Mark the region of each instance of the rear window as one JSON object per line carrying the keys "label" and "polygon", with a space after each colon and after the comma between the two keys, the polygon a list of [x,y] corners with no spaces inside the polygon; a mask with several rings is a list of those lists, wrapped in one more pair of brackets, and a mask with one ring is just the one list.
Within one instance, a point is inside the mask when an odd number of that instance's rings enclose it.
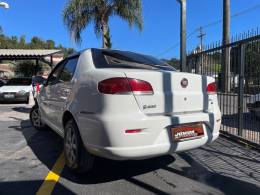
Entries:
{"label": "rear window", "polygon": [[14,79],[10,79],[6,84],[8,86],[27,86],[31,85],[32,81],[32,79],[30,78],[12,78]]}
{"label": "rear window", "polygon": [[78,57],[73,58],[69,59],[65,65],[63,70],[62,71],[60,76],[60,80],[65,81],[63,82],[67,82],[71,81],[71,80],[73,76],[77,65],[78,59]]}
{"label": "rear window", "polygon": [[159,60],[151,56],[139,54],[131,52],[112,50],[106,50],[92,49],[92,53],[94,62],[96,68],[132,68],[156,70],[162,70],[175,71],[175,69],[171,66],[162,61]]}

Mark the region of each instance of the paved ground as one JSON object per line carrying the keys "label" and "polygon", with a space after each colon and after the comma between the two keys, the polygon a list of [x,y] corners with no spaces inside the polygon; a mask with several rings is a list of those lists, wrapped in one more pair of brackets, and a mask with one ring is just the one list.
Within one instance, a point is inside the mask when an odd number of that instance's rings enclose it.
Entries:
{"label": "paved ground", "polygon": [[[260,194],[260,153],[251,150],[221,138],[213,144],[187,152],[162,157],[149,160],[118,162],[102,159],[97,159],[95,169],[90,173],[86,175],[75,175],[65,168],[62,172],[60,180],[55,186],[52,194],[164,194]],[[32,128],[28,119],[29,108],[25,105],[0,105],[0,194],[34,194],[38,191],[46,176],[52,168],[62,151],[62,141],[56,134],[51,131],[46,131],[38,132]]]}

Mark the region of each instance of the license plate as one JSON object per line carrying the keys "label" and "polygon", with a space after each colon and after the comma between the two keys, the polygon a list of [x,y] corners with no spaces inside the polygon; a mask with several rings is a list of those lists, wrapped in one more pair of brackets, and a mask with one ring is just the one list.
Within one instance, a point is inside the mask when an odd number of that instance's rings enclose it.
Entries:
{"label": "license plate", "polygon": [[200,138],[204,136],[203,126],[202,123],[198,123],[194,124],[187,124],[180,126],[171,128],[171,130],[172,136],[174,141],[183,141],[192,139],[196,139]]}
{"label": "license plate", "polygon": [[12,94],[8,94],[4,95],[4,98],[9,99],[15,98],[14,97],[14,95]]}

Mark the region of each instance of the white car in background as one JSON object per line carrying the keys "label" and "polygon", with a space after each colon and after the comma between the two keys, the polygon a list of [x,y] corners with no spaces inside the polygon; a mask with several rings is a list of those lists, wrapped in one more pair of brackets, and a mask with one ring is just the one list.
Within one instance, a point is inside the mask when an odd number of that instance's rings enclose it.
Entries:
{"label": "white car in background", "polygon": [[145,159],[169,154],[196,148],[212,142],[218,138],[221,121],[221,115],[217,98],[215,80],[210,77],[180,72],[176,72],[174,68],[150,56],[125,51],[94,49],[89,49],[65,59],[54,68],[37,98],[37,104],[32,108],[30,116],[32,124],[36,129],[43,130],[46,124],[64,138],[64,147],[66,163],[70,169],[81,172],[90,170],[94,161],[94,155],[114,160]]}
{"label": "white car in background", "polygon": [[30,93],[32,90],[32,78],[22,77],[20,78],[13,78],[8,81],[4,86],[0,87],[0,102],[23,102],[28,103],[29,101],[29,97]]}

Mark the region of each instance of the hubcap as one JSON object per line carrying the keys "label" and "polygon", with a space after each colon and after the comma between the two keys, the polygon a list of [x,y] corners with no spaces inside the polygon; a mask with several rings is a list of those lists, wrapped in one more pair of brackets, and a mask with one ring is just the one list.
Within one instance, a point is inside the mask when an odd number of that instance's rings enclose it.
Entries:
{"label": "hubcap", "polygon": [[67,130],[66,141],[65,140],[66,153],[67,159],[70,165],[74,165],[76,161],[77,151],[77,140],[76,135],[73,129],[71,128],[73,127],[69,127]]}
{"label": "hubcap", "polygon": [[39,127],[39,128],[44,126],[42,125],[44,124],[42,124],[38,108],[37,108],[33,110],[32,113],[32,120],[33,124],[35,127]]}

